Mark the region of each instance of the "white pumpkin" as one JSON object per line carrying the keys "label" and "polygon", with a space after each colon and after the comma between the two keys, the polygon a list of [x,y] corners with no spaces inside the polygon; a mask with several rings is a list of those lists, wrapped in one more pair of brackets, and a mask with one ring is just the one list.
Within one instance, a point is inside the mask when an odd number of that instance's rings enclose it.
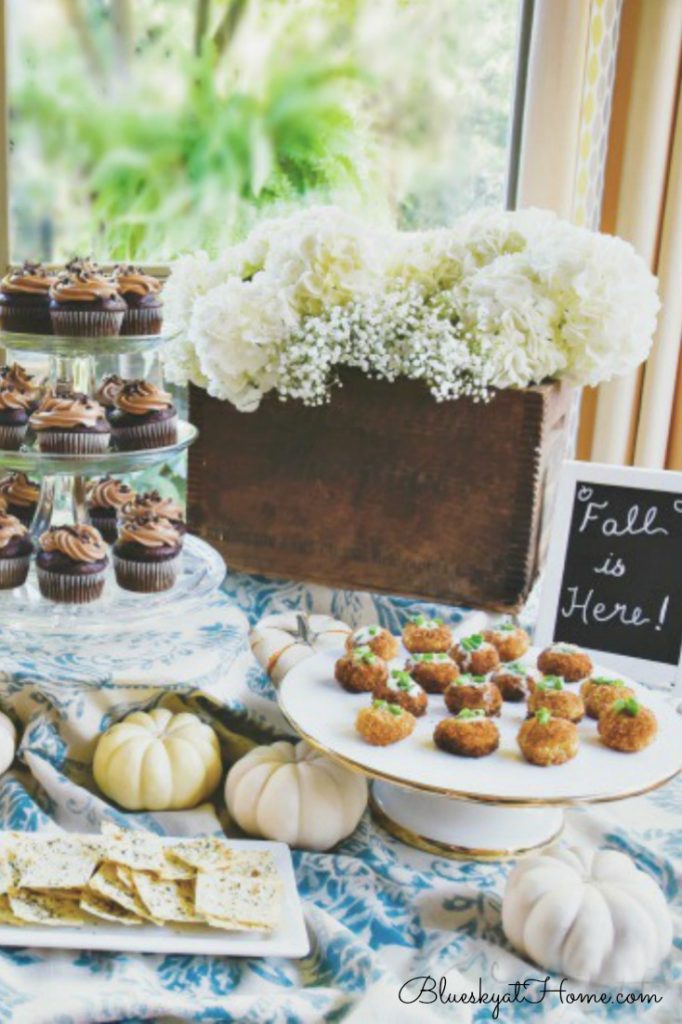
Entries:
{"label": "white pumpkin", "polygon": [[327,850],[353,832],[367,804],[367,784],[364,777],[351,772],[320,754],[303,741],[295,743],[280,741],[269,745],[255,748],[234,764],[228,773],[225,790],[226,803],[233,820],[249,835],[285,842],[289,845],[314,850]]}
{"label": "white pumpkin", "polygon": [[156,708],[148,712],[135,712],[108,729],[99,740],[94,757],[93,770],[95,781],[105,795],[127,810],[170,810],[191,808],[209,796],[219,783],[222,773],[222,764],[218,739],[214,730],[195,715],[186,712],[175,714],[165,708]]}
{"label": "white pumpkin", "polygon": [[522,861],[510,874],[504,896],[502,912],[503,926],[508,939],[521,955],[549,970],[578,981],[608,986],[640,983],[654,972],[670,950],[672,942],[671,916],[662,889],[625,854],[611,850],[593,851],[557,847]]}
{"label": "white pumpkin", "polygon": [[16,749],[16,730],[14,724],[8,716],[0,711],[0,774],[3,774],[9,767],[13,761]]}
{"label": "white pumpkin", "polygon": [[346,638],[351,631],[348,625],[327,615],[288,612],[265,616],[250,633],[250,643],[253,654],[277,686],[288,672],[300,661],[322,651],[343,646]]}

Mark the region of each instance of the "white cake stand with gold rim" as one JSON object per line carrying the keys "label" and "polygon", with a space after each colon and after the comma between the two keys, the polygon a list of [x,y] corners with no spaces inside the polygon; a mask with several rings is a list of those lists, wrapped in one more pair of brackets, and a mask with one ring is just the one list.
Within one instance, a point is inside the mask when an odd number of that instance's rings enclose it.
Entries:
{"label": "white cake stand with gold rim", "polygon": [[[449,714],[441,696],[429,696],[429,708],[408,739],[387,747],[372,747],[353,728],[358,710],[372,700],[369,694],[350,695],[334,681],[334,663],[341,649],[303,660],[289,672],[278,689],[279,706],[295,730],[312,745],[336,761],[372,779],[371,808],[380,825],[406,843],[445,857],[490,860],[513,858],[551,843],[562,831],[565,807],[619,800],[645,793],[671,780],[682,768],[682,721],[666,697],[625,679],[641,701],[654,711],[660,724],[657,738],[648,748],[636,754],[621,754],[601,744],[594,720],[586,719],[578,725],[581,749],[573,761],[549,769],[530,765],[522,758],[515,739],[526,714],[525,704],[505,703],[499,720],[500,746],[494,754],[476,760],[449,755],[436,748],[431,737],[436,723]],[[533,666],[537,652],[532,650],[522,661]],[[595,668],[601,674],[614,674]]]}

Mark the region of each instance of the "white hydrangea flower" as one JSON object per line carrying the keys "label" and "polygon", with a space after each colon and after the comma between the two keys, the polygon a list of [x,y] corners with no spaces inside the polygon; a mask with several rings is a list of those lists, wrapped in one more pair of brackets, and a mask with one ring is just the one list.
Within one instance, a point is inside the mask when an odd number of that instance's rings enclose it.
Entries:
{"label": "white hydrangea flower", "polygon": [[263,395],[276,385],[277,380],[272,368],[278,348],[298,325],[281,290],[267,275],[260,273],[248,282],[234,277],[210,290],[196,301],[190,329],[201,373],[207,381],[207,389],[212,396],[231,401],[240,411],[252,411],[257,408]]}
{"label": "white hydrangea flower", "polygon": [[331,306],[340,305],[375,290],[381,283],[381,248],[377,244],[377,236],[360,221],[334,207],[308,208],[288,219],[285,230],[278,230],[273,236],[263,267],[286,293],[290,305],[301,315],[319,315]]}
{"label": "white hydrangea flower", "polygon": [[660,305],[656,279],[630,244],[618,238],[564,225],[559,222],[555,233],[539,242],[533,253],[534,270],[560,299],[562,306],[562,337],[567,356],[567,365],[562,377],[576,384],[595,386],[616,376],[630,372],[649,356]]}
{"label": "white hydrangea flower", "polygon": [[172,383],[183,385],[190,381],[204,388],[208,382],[199,367],[194,339],[190,327],[195,304],[198,298],[229,276],[226,267],[219,261],[211,260],[204,251],[179,257],[174,263],[163,291],[164,317],[167,329],[177,335],[161,351],[166,376]]}
{"label": "white hydrangea flower", "polygon": [[572,226],[546,211],[478,211],[447,229],[408,233],[374,229],[334,207],[314,207],[257,226],[247,239],[212,262],[202,253],[177,261],[166,292],[167,319],[184,328],[182,336],[165,348],[167,372],[173,381],[191,380],[245,410],[255,409],[268,390],[313,406],[327,401],[343,366],[391,381],[401,376],[425,382],[438,402],[463,396],[486,401],[490,388],[521,388],[557,377],[592,386],[636,367],[649,353],[658,307],[656,281],[628,243]]}
{"label": "white hydrangea flower", "polygon": [[487,209],[481,209],[466,215],[458,220],[452,229],[460,245],[466,249],[476,266],[481,267],[504,255],[519,252],[526,248],[527,240],[524,228],[528,224],[520,215],[512,212]]}
{"label": "white hydrangea flower", "polygon": [[562,308],[550,290],[534,278],[525,252],[501,256],[474,272],[453,295],[453,302],[466,326],[486,349],[486,376],[489,383],[496,388],[523,387],[554,376],[568,364],[560,329]]}
{"label": "white hydrangea flower", "polygon": [[395,233],[387,246],[388,252],[386,274],[389,279],[399,279],[407,283],[416,283],[429,295],[449,289],[475,268],[475,262],[469,250],[460,240],[456,232],[449,229],[434,229],[425,231]]}

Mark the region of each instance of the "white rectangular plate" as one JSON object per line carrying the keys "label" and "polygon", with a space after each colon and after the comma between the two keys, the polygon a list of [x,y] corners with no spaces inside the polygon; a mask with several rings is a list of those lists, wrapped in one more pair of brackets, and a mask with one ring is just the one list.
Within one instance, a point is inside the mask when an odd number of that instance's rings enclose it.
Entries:
{"label": "white rectangular plate", "polygon": [[[106,922],[78,927],[24,926],[0,925],[0,946],[11,946],[95,950],[140,953],[301,958],[308,954],[310,945],[296,884],[289,848],[286,844],[266,841],[228,840],[235,848],[257,851],[270,851],[283,884],[282,910],[280,925],[274,932],[231,932],[198,925],[186,926],[169,924],[164,926],[146,925],[124,926]],[[171,845],[183,837],[162,837],[164,844]]]}

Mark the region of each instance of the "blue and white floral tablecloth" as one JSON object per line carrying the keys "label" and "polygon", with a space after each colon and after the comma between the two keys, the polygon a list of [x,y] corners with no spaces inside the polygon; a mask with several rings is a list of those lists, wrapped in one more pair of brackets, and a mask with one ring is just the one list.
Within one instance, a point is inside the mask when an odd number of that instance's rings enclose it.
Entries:
{"label": "blue and white floral tablecloth", "polygon": [[[526,1021],[577,1024],[591,1018],[671,1024],[682,1020],[682,975],[679,937],[674,953],[644,993],[661,1001],[625,1006],[615,1003],[585,1007],[569,997],[586,989],[568,985],[563,993],[542,991],[562,983],[513,955],[503,935],[499,908],[509,866],[450,861],[415,851],[390,838],[365,816],[355,833],[331,854],[293,853],[312,944],[312,954],[300,961],[114,954],[0,948],[0,1020],[21,1024],[82,1024],[86,1022],[160,1020],[228,1021],[243,1024],[302,1024],[345,1021],[354,1024],[426,1024],[437,1021]],[[160,622],[156,629],[125,630],[102,641],[85,636],[58,642],[51,636],[10,635],[0,627],[0,702],[21,724],[22,734],[17,765],[0,779],[0,827],[96,831],[105,817],[172,835],[216,831],[226,822],[224,807],[206,805],[192,812],[122,816],[95,795],[89,768],[95,737],[108,723],[132,709],[162,700],[199,712],[219,730],[228,758],[238,756],[250,741],[265,741],[287,733],[269,682],[248,651],[247,629],[266,613],[299,607],[330,613],[353,624],[376,619],[396,630],[414,606],[411,602],[231,575],[225,589],[189,620]],[[676,918],[676,936],[682,934],[680,879],[682,780],[646,797],[568,814],[566,840],[624,849],[662,885]],[[494,1002],[511,996],[514,982],[526,980],[523,1003]],[[440,980],[451,1002],[429,1002]],[[469,992],[482,1001],[466,1005],[452,1000]],[[455,609],[438,609],[451,622],[462,616]],[[421,1002],[410,1002],[421,984],[426,990]]]}

